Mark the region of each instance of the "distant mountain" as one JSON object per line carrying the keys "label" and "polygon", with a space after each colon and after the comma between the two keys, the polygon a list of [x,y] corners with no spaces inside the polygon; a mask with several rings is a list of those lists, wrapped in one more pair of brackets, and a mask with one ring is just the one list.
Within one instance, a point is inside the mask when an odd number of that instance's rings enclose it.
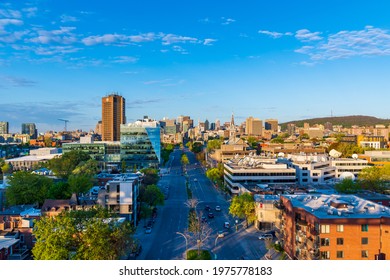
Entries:
{"label": "distant mountain", "polygon": [[328,122],[332,123],[332,125],[343,125],[343,127],[350,127],[354,125],[361,126],[374,126],[378,124],[382,124],[386,126],[386,127],[390,125],[390,119],[383,119],[370,116],[356,115],[351,116],[333,117],[315,118],[311,119],[297,120],[283,123],[279,124],[283,127],[282,128],[287,126],[287,124],[292,123],[299,127],[303,127],[304,123],[309,123],[311,126],[315,124],[324,124]]}

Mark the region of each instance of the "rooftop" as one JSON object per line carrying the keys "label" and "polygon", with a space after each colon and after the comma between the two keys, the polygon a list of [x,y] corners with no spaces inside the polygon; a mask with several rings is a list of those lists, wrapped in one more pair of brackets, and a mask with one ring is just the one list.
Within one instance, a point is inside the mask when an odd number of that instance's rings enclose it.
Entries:
{"label": "rooftop", "polygon": [[332,195],[318,194],[314,195],[306,194],[300,195],[282,195],[290,200],[294,207],[301,208],[311,213],[318,218],[323,219],[342,219],[346,217],[351,218],[379,218],[383,217],[390,218],[390,208],[381,205],[358,197],[353,195]]}

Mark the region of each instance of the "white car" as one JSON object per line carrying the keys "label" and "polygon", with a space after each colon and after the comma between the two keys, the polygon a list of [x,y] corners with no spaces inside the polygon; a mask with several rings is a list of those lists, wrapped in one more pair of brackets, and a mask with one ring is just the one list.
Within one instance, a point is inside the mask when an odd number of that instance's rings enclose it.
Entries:
{"label": "white car", "polygon": [[260,241],[261,240],[271,240],[273,239],[273,235],[271,234],[263,234],[258,237]]}
{"label": "white car", "polygon": [[218,238],[223,238],[225,236],[225,232],[223,231],[218,231]]}
{"label": "white car", "polygon": [[215,211],[221,211],[221,207],[217,205],[215,208]]}

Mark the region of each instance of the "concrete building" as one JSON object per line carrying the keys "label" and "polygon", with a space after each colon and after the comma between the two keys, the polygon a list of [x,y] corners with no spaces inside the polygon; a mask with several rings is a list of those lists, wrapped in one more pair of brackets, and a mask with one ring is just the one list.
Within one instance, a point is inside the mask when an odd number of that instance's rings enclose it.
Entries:
{"label": "concrete building", "polygon": [[290,167],[296,169],[296,177],[298,186],[313,185],[318,185],[333,182],[336,175],[336,167],[333,166],[326,155],[322,154],[323,155],[313,155],[309,156],[303,155],[289,155],[284,159],[280,157],[279,162],[284,162]]}
{"label": "concrete building", "polygon": [[129,123],[125,125],[121,125],[121,136],[120,141],[121,161],[124,160],[129,167],[143,168],[152,167],[156,168],[159,166],[161,159],[161,129],[158,122],[145,117],[143,120],[139,120],[133,123]]}
{"label": "concrete building", "polygon": [[333,158],[330,160],[332,166],[335,167],[335,178],[338,179],[344,174],[352,173],[356,179],[357,178],[358,178],[360,172],[365,168],[369,167],[368,162],[368,161],[364,159],[340,158]]}
{"label": "concrete building", "polygon": [[245,134],[249,136],[260,136],[262,135],[263,125],[261,120],[257,118],[253,118],[252,116],[246,119]]}
{"label": "concrete building", "polygon": [[51,159],[55,158],[56,157],[60,157],[62,154],[62,150],[57,148],[42,148],[35,150],[31,150],[29,156],[25,156],[4,160],[11,165],[13,171],[23,170],[25,171],[29,171],[34,169],[34,168],[40,164],[45,163]]}
{"label": "concrete building", "polygon": [[282,242],[285,252],[294,259],[305,260],[321,259],[326,260],[364,260],[385,259],[389,257],[390,250],[390,211],[387,207],[350,195],[305,195],[281,195],[281,202],[282,213],[281,230]]}
{"label": "concrete building", "polygon": [[119,95],[115,94],[111,94],[102,98],[102,141],[120,141],[120,125],[126,123],[125,110],[125,98]]}
{"label": "concrete building", "polygon": [[266,119],[264,123],[264,126],[265,130],[269,130],[273,132],[273,133],[277,133],[278,131],[278,120],[276,119]]}
{"label": "concrete building", "polygon": [[264,195],[254,194],[255,206],[255,212],[256,214],[255,227],[260,230],[273,230],[280,229],[281,217],[281,210],[279,205],[280,197],[277,195]]}
{"label": "concrete building", "polygon": [[384,136],[376,136],[362,135],[358,135],[357,138],[357,144],[362,147],[365,148],[381,149],[386,147],[387,143],[387,141]]}
{"label": "concrete building", "polygon": [[1,121],[0,124],[0,134],[9,134],[9,123],[4,121]]}
{"label": "concrete building", "polygon": [[390,151],[365,151],[363,155],[359,155],[359,158],[367,160],[369,165],[374,165],[378,167],[382,167],[386,165],[390,165]]}
{"label": "concrete building", "polygon": [[273,186],[278,185],[293,185],[296,181],[296,170],[288,167],[287,164],[277,163],[277,159],[257,157],[252,155],[240,158],[238,156],[224,164],[224,180],[225,186],[229,189],[232,194],[240,194],[246,192],[250,192],[257,187],[258,184],[265,184]]}
{"label": "concrete building", "polygon": [[21,134],[25,134],[30,136],[30,139],[36,139],[38,134],[37,131],[35,123],[22,123],[22,127]]}
{"label": "concrete building", "polygon": [[116,213],[121,217],[125,218],[136,226],[138,222],[137,220],[138,206],[137,202],[139,193],[139,176],[135,174],[126,174],[113,180],[107,182],[104,189],[99,190],[98,197],[98,204]]}

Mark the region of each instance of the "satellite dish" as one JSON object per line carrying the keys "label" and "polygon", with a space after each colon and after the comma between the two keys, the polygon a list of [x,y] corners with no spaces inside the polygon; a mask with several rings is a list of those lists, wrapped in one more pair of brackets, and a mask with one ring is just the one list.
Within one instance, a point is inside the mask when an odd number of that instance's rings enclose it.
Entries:
{"label": "satellite dish", "polygon": [[356,160],[357,158],[358,160],[358,155],[357,154],[353,154],[352,157],[352,158]]}
{"label": "satellite dish", "polygon": [[334,158],[339,158],[342,154],[343,153],[336,151],[338,150],[332,149],[329,153],[330,156]]}
{"label": "satellite dish", "polygon": [[284,157],[286,155],[282,152],[279,152],[278,155],[278,157]]}

